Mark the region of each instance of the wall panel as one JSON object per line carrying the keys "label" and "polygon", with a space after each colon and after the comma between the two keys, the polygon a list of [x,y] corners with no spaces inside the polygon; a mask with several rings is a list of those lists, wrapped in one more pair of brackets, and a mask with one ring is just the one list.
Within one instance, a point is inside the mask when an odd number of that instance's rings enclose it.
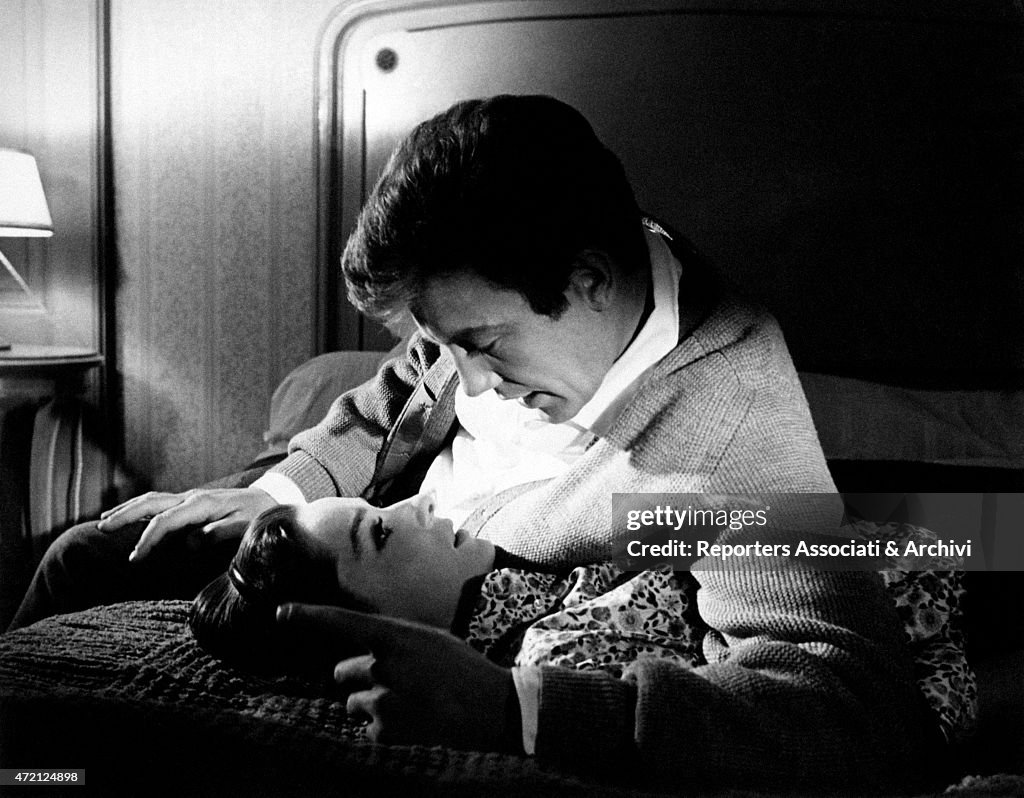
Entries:
{"label": "wall panel", "polygon": [[236,469],[260,449],[270,394],[284,374],[314,351],[315,187],[313,171],[313,85],[317,32],[323,18],[336,3],[313,0],[235,0],[213,3],[196,0],[113,0],[111,30],[113,147],[119,256],[118,326],[128,462],[161,490],[191,487]]}

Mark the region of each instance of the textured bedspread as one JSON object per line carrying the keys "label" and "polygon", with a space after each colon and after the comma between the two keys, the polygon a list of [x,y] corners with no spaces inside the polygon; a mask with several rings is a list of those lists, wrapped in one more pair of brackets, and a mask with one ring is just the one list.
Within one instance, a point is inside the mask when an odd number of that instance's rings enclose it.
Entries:
{"label": "textured bedspread", "polygon": [[56,689],[71,694],[113,697],[128,701],[154,701],[174,706],[189,705],[212,711],[232,711],[291,724],[340,739],[358,740],[359,728],[347,722],[344,705],[311,686],[291,680],[265,681],[228,668],[205,654],[192,637],[186,625],[187,602],[163,601],[159,602],[131,602],[50,619],[21,632],[0,638],[0,674],[7,690],[14,686],[27,692],[48,692]]}
{"label": "textured bedspread", "polygon": [[[314,686],[293,680],[263,681],[229,669],[202,652],[185,624],[188,602],[131,602],[50,619],[0,637],[0,768],[85,768],[88,792],[101,795],[347,795],[490,795],[629,796],[653,794],[562,773],[530,758],[422,747],[380,746],[364,740],[360,727],[347,721],[343,702]],[[1005,781],[984,780],[957,788],[955,795],[1016,795],[1024,784],[1017,776]],[[60,795],[61,788],[47,787],[47,796]],[[80,787],[62,791],[81,798]],[[715,792],[712,785],[703,785],[699,791]]]}
{"label": "textured bedspread", "polygon": [[545,768],[530,759],[436,748],[373,745],[363,738],[360,727],[347,721],[343,703],[313,687],[293,680],[263,681],[229,669],[205,654],[193,640],[186,624],[187,602],[133,602],[52,618],[0,638],[0,767],[86,767],[87,785],[103,787],[101,794],[260,795],[384,794],[505,795],[534,794],[587,795],[604,792],[600,787]]}

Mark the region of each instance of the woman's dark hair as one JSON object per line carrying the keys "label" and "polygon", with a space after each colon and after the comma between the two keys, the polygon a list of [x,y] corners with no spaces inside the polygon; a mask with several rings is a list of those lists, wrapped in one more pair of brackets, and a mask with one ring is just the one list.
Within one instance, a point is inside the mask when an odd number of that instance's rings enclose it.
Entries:
{"label": "woman's dark hair", "polygon": [[189,624],[196,639],[207,652],[242,669],[267,675],[290,672],[312,673],[321,667],[333,665],[345,650],[339,641],[316,641],[300,639],[283,631],[275,621],[276,608],[280,603],[293,602],[334,605],[363,610],[373,610],[367,602],[339,587],[333,563],[327,558],[317,555],[295,530],[296,507],[288,505],[278,505],[262,513],[251,522],[226,573],[213,580],[194,600],[189,615]]}
{"label": "woman's dark hair", "polygon": [[414,307],[425,283],[432,278],[467,271],[478,274],[497,287],[519,291],[535,312],[556,318],[566,307],[564,293],[581,251],[602,250],[627,271],[638,271],[649,263],[639,212],[630,184],[617,157],[600,142],[587,120],[574,108],[549,96],[502,96],[461,102],[417,127],[395,150],[365,205],[341,260],[350,300],[362,311],[387,321]]}

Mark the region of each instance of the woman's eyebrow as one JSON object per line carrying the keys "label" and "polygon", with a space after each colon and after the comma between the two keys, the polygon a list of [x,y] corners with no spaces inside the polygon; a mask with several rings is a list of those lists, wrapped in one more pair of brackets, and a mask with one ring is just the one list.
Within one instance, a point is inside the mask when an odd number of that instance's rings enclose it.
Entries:
{"label": "woman's eyebrow", "polygon": [[362,552],[362,542],[359,534],[362,522],[365,515],[365,510],[361,508],[355,511],[349,530],[349,537],[354,559],[360,559]]}

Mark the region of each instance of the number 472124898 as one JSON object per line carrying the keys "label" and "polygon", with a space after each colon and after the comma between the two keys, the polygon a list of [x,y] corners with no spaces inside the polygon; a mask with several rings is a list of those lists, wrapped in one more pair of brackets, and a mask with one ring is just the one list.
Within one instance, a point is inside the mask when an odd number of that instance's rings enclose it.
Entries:
{"label": "number 472124898", "polygon": [[47,784],[60,784],[68,786],[85,785],[85,769],[9,769],[0,769],[0,786],[34,785]]}

